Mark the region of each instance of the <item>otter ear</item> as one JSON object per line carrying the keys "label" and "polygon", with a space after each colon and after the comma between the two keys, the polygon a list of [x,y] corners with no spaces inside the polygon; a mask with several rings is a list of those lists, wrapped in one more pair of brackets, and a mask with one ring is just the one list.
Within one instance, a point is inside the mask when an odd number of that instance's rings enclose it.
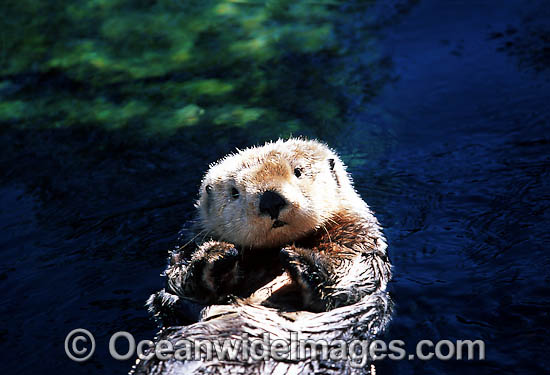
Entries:
{"label": "otter ear", "polygon": [[211,203],[212,198],[213,199],[212,195],[212,191],[213,189],[211,185],[206,185],[204,191],[205,189],[206,196],[205,194],[205,199],[204,208],[208,211],[209,211]]}
{"label": "otter ear", "polygon": [[330,158],[329,160],[328,158],[329,164],[331,171],[334,171],[335,164],[335,160],[332,158]]}
{"label": "otter ear", "polygon": [[331,172],[332,172],[333,178],[334,178],[336,182],[338,187],[340,187],[340,182],[337,173],[335,169],[335,159],[333,158],[328,159],[328,160]]}

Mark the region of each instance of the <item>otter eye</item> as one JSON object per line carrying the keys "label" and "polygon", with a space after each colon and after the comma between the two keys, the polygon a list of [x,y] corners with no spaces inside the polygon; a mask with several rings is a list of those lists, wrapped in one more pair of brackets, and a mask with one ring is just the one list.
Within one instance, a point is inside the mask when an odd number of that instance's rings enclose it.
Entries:
{"label": "otter eye", "polygon": [[302,171],[301,168],[295,168],[294,171],[295,176],[298,178],[302,175]]}
{"label": "otter eye", "polygon": [[206,185],[205,190],[207,194],[210,194],[212,190],[212,186],[210,185]]}
{"label": "otter eye", "polygon": [[234,186],[231,190],[231,197],[234,199],[238,199],[239,197],[239,192]]}

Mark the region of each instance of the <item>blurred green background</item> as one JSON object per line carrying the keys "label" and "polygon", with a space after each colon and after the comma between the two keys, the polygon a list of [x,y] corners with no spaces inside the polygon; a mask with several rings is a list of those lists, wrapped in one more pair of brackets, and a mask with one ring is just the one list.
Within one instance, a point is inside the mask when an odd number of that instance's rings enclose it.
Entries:
{"label": "blurred green background", "polygon": [[370,6],[371,2],[330,0],[308,1],[272,0],[208,0],[204,1],[144,0],[94,0],[42,2],[31,0],[7,0],[2,4],[0,39],[0,121],[21,127],[43,127],[96,126],[108,130],[124,130],[125,134],[154,136],[171,135],[186,128],[199,126],[248,128],[260,138],[265,138],[313,132],[317,136],[330,136],[334,129],[345,124],[351,103],[359,104],[372,96],[388,77],[383,72],[383,60],[378,55],[365,30],[364,20],[357,24],[357,12]]}

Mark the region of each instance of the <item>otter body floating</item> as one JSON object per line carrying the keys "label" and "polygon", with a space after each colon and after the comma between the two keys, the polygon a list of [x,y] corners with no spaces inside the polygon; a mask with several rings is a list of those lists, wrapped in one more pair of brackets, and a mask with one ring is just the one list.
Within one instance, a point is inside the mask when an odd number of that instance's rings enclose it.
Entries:
{"label": "otter body floating", "polygon": [[[370,359],[363,348],[362,358],[342,352],[342,345],[358,340],[366,343],[381,335],[389,322],[393,305],[385,289],[392,274],[386,244],[378,222],[367,205],[354,190],[351,179],[339,157],[323,143],[309,140],[291,139],[242,150],[211,165],[202,182],[197,207],[197,219],[187,236],[187,242],[172,252],[166,273],[167,287],[152,295],[148,301],[149,310],[163,328],[156,339],[171,341],[179,352],[189,354],[178,340],[189,342],[218,342],[219,348],[225,339],[239,340],[242,345],[261,339],[271,349],[275,344],[290,351],[285,355],[258,356],[241,353],[235,358],[211,356],[204,347],[194,358],[161,360],[156,356],[138,361],[132,372],[136,374],[276,374],[296,374],[312,372],[328,374],[355,374],[371,372]],[[298,342],[313,340],[326,348],[323,355],[312,350],[291,354]]]}

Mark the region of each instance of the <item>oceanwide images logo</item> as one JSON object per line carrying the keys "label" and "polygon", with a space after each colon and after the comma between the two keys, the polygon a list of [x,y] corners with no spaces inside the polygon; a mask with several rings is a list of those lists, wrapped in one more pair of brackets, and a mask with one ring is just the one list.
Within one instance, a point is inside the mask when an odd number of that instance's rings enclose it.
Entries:
{"label": "oceanwide images logo", "polygon": [[64,345],[67,356],[72,360],[76,362],[82,362],[86,361],[91,358],[95,351],[95,341],[94,337],[91,332],[82,328],[78,328],[73,330],[66,336]]}
{"label": "oceanwide images logo", "polygon": [[[194,340],[180,339],[176,341],[162,340],[155,343],[149,340],[136,341],[130,332],[120,331],[111,336],[108,345],[110,355],[117,360],[127,360],[136,356],[142,360],[156,359],[161,360],[203,361],[224,360],[248,362],[272,360],[277,361],[298,361],[308,358],[315,360],[349,361],[351,367],[364,367],[368,362],[388,358],[392,360],[430,360],[434,359],[445,360],[485,360],[485,343],[481,340],[442,340],[435,342],[428,340],[421,340],[416,344],[414,353],[407,353],[405,342],[401,340],[392,340],[388,342],[377,340],[370,341],[364,340],[314,340],[301,338],[299,332],[292,332],[287,339],[265,333],[260,338],[256,337],[252,338],[245,334],[238,338],[209,340]],[[70,331],[65,340],[65,352],[70,359],[77,362],[83,362],[91,358],[96,348],[95,339],[89,330],[80,328]],[[116,345],[128,347],[127,351],[120,354]]]}

